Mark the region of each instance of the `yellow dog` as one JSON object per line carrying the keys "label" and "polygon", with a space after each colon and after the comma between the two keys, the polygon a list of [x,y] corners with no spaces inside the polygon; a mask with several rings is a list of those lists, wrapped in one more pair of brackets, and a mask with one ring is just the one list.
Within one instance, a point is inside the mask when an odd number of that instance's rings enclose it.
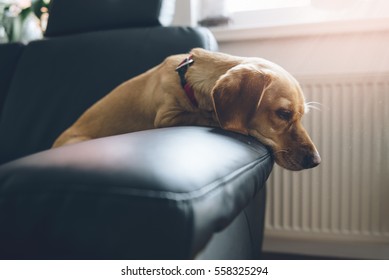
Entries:
{"label": "yellow dog", "polygon": [[321,160],[316,148],[300,122],[307,108],[302,91],[298,83],[289,73],[279,66],[264,59],[239,57],[195,48],[191,53],[171,56],[159,65],[142,74],[127,81],[120,85],[86,111],[73,125],[60,135],[53,145],[55,147],[101,137],[155,128],[184,125],[215,126],[254,137],[272,149],[277,164],[289,170],[300,170],[317,166]]}

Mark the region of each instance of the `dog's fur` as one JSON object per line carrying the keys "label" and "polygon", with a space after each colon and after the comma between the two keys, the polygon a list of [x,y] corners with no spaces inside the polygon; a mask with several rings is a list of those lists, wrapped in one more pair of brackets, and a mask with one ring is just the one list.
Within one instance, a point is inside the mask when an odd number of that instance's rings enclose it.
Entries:
{"label": "dog's fur", "polygon": [[297,81],[280,66],[261,58],[247,58],[212,52],[197,48],[191,51],[194,62],[188,69],[185,76],[187,81],[193,89],[199,106],[193,106],[182,88],[179,77],[175,69],[188,55],[184,54],[171,56],[159,65],[142,74],[127,81],[120,85],[86,111],[73,125],[60,135],[53,145],[55,147],[101,137],[155,128],[184,125],[219,126],[224,129],[252,136],[271,148],[274,154],[275,160],[280,166],[290,170],[299,170],[316,166],[322,161],[315,147],[301,123],[301,118],[307,109],[303,94]]}

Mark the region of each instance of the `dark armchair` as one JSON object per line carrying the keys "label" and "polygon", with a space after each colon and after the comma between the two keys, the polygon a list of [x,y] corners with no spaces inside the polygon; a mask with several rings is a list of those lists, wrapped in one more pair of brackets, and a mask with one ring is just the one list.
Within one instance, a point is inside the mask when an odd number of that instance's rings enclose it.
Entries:
{"label": "dark armchair", "polygon": [[[172,13],[168,0],[132,1],[52,0],[46,38],[25,45],[0,45],[0,73],[7,70],[8,76],[1,76],[0,100],[4,100],[0,117],[0,259],[189,259],[194,258],[223,259],[259,258],[264,224],[265,192],[264,184],[272,169],[273,161],[267,149],[253,139],[216,128],[196,127],[179,127],[150,130],[98,139],[55,149],[49,149],[55,138],[87,108],[122,82],[158,64],[168,55],[188,52],[195,47],[216,49],[215,39],[207,29],[198,28],[161,26]],[[6,54],[11,49],[12,59]]]}

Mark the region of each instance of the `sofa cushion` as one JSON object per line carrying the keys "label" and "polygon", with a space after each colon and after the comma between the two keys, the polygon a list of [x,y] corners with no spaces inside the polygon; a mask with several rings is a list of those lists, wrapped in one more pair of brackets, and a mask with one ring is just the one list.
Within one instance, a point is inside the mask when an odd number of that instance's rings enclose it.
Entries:
{"label": "sofa cushion", "polygon": [[32,42],[24,50],[14,75],[13,82],[9,90],[0,125],[0,163],[49,148],[58,135],[73,123],[86,109],[121,83],[134,76],[142,73],[160,63],[169,55],[189,52],[192,47],[202,47],[215,50],[216,44],[213,37],[207,29],[199,29],[176,27],[151,27],[153,28],[124,29],[94,32],[54,38]]}
{"label": "sofa cushion", "polygon": [[52,0],[50,7],[50,15],[47,28],[45,35],[49,37],[54,36],[99,30],[134,27],[142,27],[162,25],[167,25],[172,19],[174,12],[175,4],[175,0],[149,0],[145,1],[131,0],[68,0],[64,1],[56,0]]}

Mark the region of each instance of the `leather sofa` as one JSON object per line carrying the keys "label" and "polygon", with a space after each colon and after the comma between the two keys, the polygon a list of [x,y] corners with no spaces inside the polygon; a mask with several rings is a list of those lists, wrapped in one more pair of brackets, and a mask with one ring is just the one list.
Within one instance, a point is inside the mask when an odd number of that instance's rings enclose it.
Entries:
{"label": "leather sofa", "polygon": [[142,1],[117,0],[52,0],[47,31],[44,39],[31,42],[27,45],[15,44],[0,45],[0,73],[7,73],[0,76],[0,100],[4,100],[0,113],[0,259],[260,259],[264,223],[265,201],[265,183],[274,164],[269,150],[252,138],[210,127],[176,127],[144,131],[103,138],[53,149],[49,149],[55,138],[87,108],[122,82],[158,64],[168,55],[189,52],[191,48],[200,47],[215,50],[217,46],[212,35],[207,29],[164,26],[172,14],[171,1],[154,0]]}

